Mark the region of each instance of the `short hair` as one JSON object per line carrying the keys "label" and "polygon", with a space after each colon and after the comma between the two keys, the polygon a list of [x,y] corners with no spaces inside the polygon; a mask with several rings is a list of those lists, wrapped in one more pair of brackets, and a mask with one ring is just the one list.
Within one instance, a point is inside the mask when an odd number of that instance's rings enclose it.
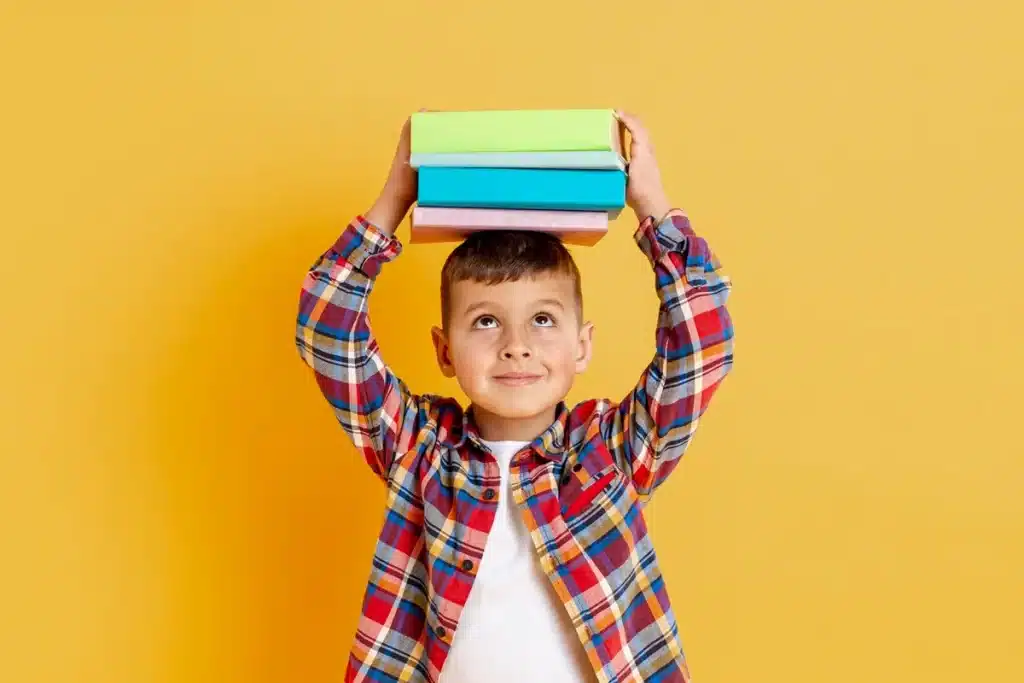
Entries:
{"label": "short hair", "polygon": [[443,329],[448,330],[451,312],[451,290],[454,283],[467,280],[493,285],[542,274],[559,274],[571,277],[573,281],[577,317],[581,322],[583,310],[580,273],[572,256],[561,240],[552,234],[539,231],[489,230],[472,233],[450,253],[442,269],[441,282],[441,309]]}

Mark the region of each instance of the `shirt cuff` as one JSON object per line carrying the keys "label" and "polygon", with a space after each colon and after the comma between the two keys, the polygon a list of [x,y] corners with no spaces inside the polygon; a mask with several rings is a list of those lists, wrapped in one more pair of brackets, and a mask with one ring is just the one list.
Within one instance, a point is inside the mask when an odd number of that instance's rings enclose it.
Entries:
{"label": "shirt cuff", "polygon": [[353,219],[332,246],[332,252],[371,279],[376,277],[383,265],[395,259],[402,252],[402,246],[399,240],[393,236],[386,234],[360,214]]}
{"label": "shirt cuff", "polygon": [[687,283],[693,286],[706,285],[706,270],[710,257],[706,243],[696,235],[686,214],[681,209],[672,209],[657,223],[653,216],[648,216],[637,229],[634,235],[634,239],[653,265],[663,261],[671,253],[682,255]]}

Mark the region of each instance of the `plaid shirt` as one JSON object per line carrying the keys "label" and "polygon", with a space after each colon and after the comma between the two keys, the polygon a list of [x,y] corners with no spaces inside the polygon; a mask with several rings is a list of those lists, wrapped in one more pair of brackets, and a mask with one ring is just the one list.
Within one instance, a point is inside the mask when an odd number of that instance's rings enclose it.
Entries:
{"label": "plaid shirt", "polygon": [[[588,400],[570,408],[561,402],[551,427],[513,457],[509,477],[514,506],[524,518],[542,567],[567,612],[599,682],[690,682],[678,629],[641,509],[682,457],[713,394],[732,365],[733,327],[725,306],[731,285],[705,241],[694,234],[686,216],[674,210],[657,225],[649,218],[640,224],[633,238],[653,266],[660,305],[655,354],[633,390],[622,401]],[[371,468],[387,486],[386,510],[345,680],[437,682],[485,548],[501,490],[499,466],[474,427],[471,407],[464,411],[456,401],[431,394],[416,395],[385,365],[368,321],[367,300],[382,265],[400,255],[401,244],[359,216],[306,275],[299,304],[296,344],[337,418]]]}

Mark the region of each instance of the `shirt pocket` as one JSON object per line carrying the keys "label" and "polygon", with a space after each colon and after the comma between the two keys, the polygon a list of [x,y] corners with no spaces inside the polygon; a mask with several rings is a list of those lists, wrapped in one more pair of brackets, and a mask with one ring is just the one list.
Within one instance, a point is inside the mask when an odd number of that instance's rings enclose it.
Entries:
{"label": "shirt pocket", "polygon": [[570,476],[568,482],[561,491],[561,509],[563,518],[567,520],[572,519],[586,510],[593,505],[598,496],[610,490],[615,483],[617,477],[621,476],[616,466],[612,463],[593,473],[588,472],[582,477],[576,477]]}
{"label": "shirt pocket", "polygon": [[581,453],[578,462],[568,464],[560,484],[560,503],[562,516],[568,532],[581,553],[568,553],[572,557],[583,557],[605,577],[625,577],[631,573],[623,569],[630,566],[633,551],[645,540],[646,534],[635,491],[628,477],[614,462],[603,444],[591,446]]}
{"label": "shirt pocket", "polygon": [[575,457],[568,458],[560,481],[559,494],[562,515],[567,521],[578,516],[592,507],[601,495],[614,489],[616,485],[623,484],[625,480],[604,443],[599,440],[594,440],[580,448]]}

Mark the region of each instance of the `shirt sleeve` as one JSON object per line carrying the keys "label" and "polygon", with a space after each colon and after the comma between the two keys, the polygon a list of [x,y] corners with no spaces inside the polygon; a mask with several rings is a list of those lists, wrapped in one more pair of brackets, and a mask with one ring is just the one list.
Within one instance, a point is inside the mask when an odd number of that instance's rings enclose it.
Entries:
{"label": "shirt sleeve", "polygon": [[733,325],[725,304],[732,286],[705,240],[695,234],[686,215],[674,209],[658,223],[649,217],[640,224],[634,236],[636,242],[653,266],[660,307],[655,339],[655,353],[632,392],[618,404],[611,404],[601,417],[601,434],[620,466],[631,478],[638,495],[647,500],[674,469],[685,452],[714,393],[730,370],[733,362]]}
{"label": "shirt sleeve", "polygon": [[356,216],[330,249],[320,256],[305,277],[300,294],[296,331],[296,342],[301,358],[312,370],[320,390],[332,408],[337,419],[374,473],[387,482],[396,457],[411,448],[420,420],[420,401],[384,362],[370,327],[367,303],[375,279],[383,265],[401,254],[401,242],[379,230],[361,216]]}

